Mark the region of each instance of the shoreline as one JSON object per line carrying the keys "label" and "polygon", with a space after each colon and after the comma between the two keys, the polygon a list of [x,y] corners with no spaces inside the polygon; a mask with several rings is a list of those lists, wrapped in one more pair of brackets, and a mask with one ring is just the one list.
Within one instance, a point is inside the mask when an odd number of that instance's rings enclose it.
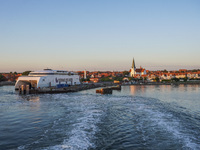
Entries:
{"label": "shoreline", "polygon": [[10,86],[15,85],[15,82],[9,81],[2,81],[1,83],[0,81],[0,86]]}
{"label": "shoreline", "polygon": [[156,83],[157,82],[153,83],[150,82],[146,83],[142,83],[128,84],[122,84],[122,86],[137,85],[137,86],[142,85],[196,85],[200,84],[200,80],[199,82],[194,81],[196,82],[178,82],[164,83],[158,83],[160,82]]}
{"label": "shoreline", "polygon": [[[189,81],[185,82],[172,82],[168,83],[154,82],[141,83],[127,84],[129,83],[125,84],[123,83],[120,85],[124,86],[135,85],[181,85],[179,84],[183,85],[181,84],[187,85],[191,85],[200,84],[200,81]],[[100,82],[98,83],[93,83],[85,84],[81,84],[80,87],[88,87],[86,86],[90,87],[92,86],[95,87],[104,87],[109,86],[118,85],[118,84],[110,82]],[[1,83],[0,81],[0,86],[11,86],[15,85],[15,82],[9,81],[2,81]],[[79,87],[78,85],[74,87]]]}

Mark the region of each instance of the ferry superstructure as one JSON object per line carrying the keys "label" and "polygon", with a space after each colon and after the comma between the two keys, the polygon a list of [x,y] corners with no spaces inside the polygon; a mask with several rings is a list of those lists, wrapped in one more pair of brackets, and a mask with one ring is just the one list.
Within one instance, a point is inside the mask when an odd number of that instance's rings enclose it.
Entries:
{"label": "ferry superstructure", "polygon": [[17,81],[15,85],[15,89],[17,90],[19,89],[21,85],[29,85],[30,88],[39,88],[52,87],[56,87],[56,86],[61,84],[70,85],[77,85],[81,84],[80,81],[79,75],[73,72],[71,72],[60,70],[45,69],[43,70],[36,71],[34,72],[30,72],[28,76],[20,76]]}

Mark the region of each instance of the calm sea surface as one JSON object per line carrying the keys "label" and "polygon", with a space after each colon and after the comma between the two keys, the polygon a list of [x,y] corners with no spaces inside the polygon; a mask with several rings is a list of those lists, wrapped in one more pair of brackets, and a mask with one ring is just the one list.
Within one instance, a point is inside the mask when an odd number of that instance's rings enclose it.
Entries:
{"label": "calm sea surface", "polygon": [[16,94],[13,86],[6,86],[0,87],[0,150],[10,149],[25,150],[75,150],[90,149],[113,150],[117,149],[134,150],[139,150],[148,149],[146,150],[174,149],[181,150],[200,149],[200,85],[181,85],[177,86],[165,85],[160,86],[123,86],[121,91],[116,91],[111,95],[100,95],[95,93],[95,89],[76,93],[56,94],[33,95],[23,96]]}

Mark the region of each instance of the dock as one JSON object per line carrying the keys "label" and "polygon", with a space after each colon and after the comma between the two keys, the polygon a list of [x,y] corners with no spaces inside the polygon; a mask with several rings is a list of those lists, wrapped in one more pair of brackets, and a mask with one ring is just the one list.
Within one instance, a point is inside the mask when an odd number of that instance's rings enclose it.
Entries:
{"label": "dock", "polygon": [[98,88],[101,87],[105,87],[113,85],[114,84],[107,84],[103,83],[105,84],[85,84],[77,85],[61,88],[51,87],[39,89],[38,88],[36,89],[30,89],[28,85],[22,85],[19,90],[19,94],[50,94],[63,93],[76,92],[85,90]]}

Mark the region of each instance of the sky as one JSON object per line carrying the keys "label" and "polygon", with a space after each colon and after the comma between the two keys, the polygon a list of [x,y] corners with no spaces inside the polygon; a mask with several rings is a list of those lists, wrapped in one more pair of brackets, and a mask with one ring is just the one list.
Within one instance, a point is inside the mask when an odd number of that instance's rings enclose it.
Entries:
{"label": "sky", "polygon": [[8,72],[13,71],[22,72],[28,70],[34,71],[48,68],[55,69],[76,71],[81,70],[98,71],[118,71],[129,70],[132,64],[133,57],[137,68],[141,66],[149,70],[158,70],[165,69],[169,70],[184,69],[200,69],[200,0],[97,0],[15,0],[0,0],[0,72]]}

